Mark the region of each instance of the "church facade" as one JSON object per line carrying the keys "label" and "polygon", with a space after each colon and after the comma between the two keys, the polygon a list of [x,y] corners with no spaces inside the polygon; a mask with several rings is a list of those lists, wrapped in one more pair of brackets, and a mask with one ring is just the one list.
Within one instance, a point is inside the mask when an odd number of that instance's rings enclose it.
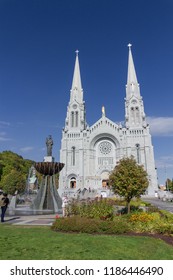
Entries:
{"label": "church facade", "polygon": [[86,122],[86,112],[81,79],[78,52],[77,50],[72,85],[65,123],[64,129],[63,127],[60,154],[60,162],[65,163],[64,169],[60,172],[59,185],[59,191],[61,195],[66,194],[70,194],[83,189],[93,189],[99,192],[108,186],[109,175],[119,161],[124,157],[134,156],[138,164],[143,165],[148,174],[149,184],[147,194],[153,197],[157,189],[157,174],[155,166],[154,155],[149,125],[147,124],[142,97],[140,93],[140,89],[136,74],[131,49],[131,45],[129,45],[128,67],[125,104],[125,121],[123,126],[114,122],[106,117],[104,106],[102,109],[102,116],[97,122],[90,126]]}

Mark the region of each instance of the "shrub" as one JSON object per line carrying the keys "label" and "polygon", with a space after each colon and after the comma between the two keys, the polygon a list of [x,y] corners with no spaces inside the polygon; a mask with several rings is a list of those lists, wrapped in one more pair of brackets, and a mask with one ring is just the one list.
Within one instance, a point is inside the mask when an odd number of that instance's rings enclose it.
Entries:
{"label": "shrub", "polygon": [[160,210],[159,212],[149,213],[143,212],[145,213],[136,213],[129,216],[128,219],[130,223],[130,227],[131,231],[138,232],[156,233],[161,234],[172,234],[173,232],[173,224],[172,224],[165,219],[161,214],[160,216]]}
{"label": "shrub", "polygon": [[165,210],[160,210],[159,212],[162,217],[167,221],[171,223],[173,223],[173,214]]}
{"label": "shrub", "polygon": [[58,231],[75,232],[81,232],[90,233],[94,233],[98,231],[98,225],[97,221],[88,219],[86,218],[82,218],[79,216],[71,216],[73,217],[62,218],[58,219],[53,223],[52,228],[54,231]]}
{"label": "shrub", "polygon": [[109,220],[103,220],[92,218],[94,219],[89,219],[85,217],[75,216],[70,217],[57,219],[56,220],[52,226],[52,230],[57,231],[75,232],[90,233],[99,233],[116,234],[120,234],[128,232],[130,228],[129,229],[129,225],[126,220],[121,219],[117,219],[113,221]]}
{"label": "shrub", "polygon": [[113,219],[113,207],[112,203],[108,200],[104,199],[100,199],[102,200],[98,200],[83,202],[79,202],[73,201],[68,205],[67,210],[67,215],[70,216],[74,215],[78,215],[82,217],[92,218],[98,218],[104,220],[109,219]]}
{"label": "shrub", "polygon": [[164,234],[173,234],[173,225],[167,222],[166,222],[160,221],[162,222],[156,223],[155,224],[153,228],[155,233]]}
{"label": "shrub", "polygon": [[155,211],[155,207],[153,212],[134,212],[130,214],[123,215],[117,216],[113,216],[113,207],[111,203],[107,200],[102,200],[100,201],[80,202],[77,203],[73,201],[69,206],[69,216],[65,218],[57,218],[53,224],[52,229],[56,231],[75,232],[89,233],[108,234],[121,234],[129,232],[146,233],[171,234],[173,234],[173,215],[166,211]]}
{"label": "shrub", "polygon": [[130,222],[140,222],[147,223],[145,222],[153,221],[154,219],[154,217],[152,216],[153,215],[145,212],[141,212],[143,213],[136,213],[131,215],[129,219]]}
{"label": "shrub", "polygon": [[109,228],[108,228],[106,233],[113,234],[121,234],[126,233],[130,231],[130,226],[127,220],[125,219],[120,218],[122,217],[116,217],[118,218],[114,219],[114,221],[109,224]]}

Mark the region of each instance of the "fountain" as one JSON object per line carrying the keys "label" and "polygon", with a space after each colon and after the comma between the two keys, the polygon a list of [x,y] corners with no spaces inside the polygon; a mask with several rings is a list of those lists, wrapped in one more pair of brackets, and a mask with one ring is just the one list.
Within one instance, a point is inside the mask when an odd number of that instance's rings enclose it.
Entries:
{"label": "fountain", "polygon": [[49,134],[49,136],[46,140],[47,152],[47,156],[45,157],[43,162],[38,162],[34,164],[35,169],[42,175],[42,182],[36,197],[32,203],[30,208],[34,210],[33,211],[39,212],[48,211],[54,213],[58,213],[62,207],[62,200],[60,197],[56,188],[55,179],[55,175],[61,171],[64,166],[64,163],[54,162],[54,158],[52,156],[52,151],[53,141],[51,136]]}
{"label": "fountain", "polygon": [[43,162],[35,162],[34,167],[42,176],[42,181],[39,187],[34,199],[29,199],[29,191],[27,197],[22,205],[16,205],[16,196],[13,197],[11,202],[9,206],[9,214],[12,215],[16,214],[27,215],[39,214],[58,213],[62,213],[62,200],[58,193],[56,186],[55,179],[55,175],[61,171],[64,166],[64,163],[54,162],[54,157],[52,157],[52,151],[53,141],[50,135],[46,140],[47,152],[47,156],[45,156]]}
{"label": "fountain", "polygon": [[54,213],[58,213],[62,207],[62,201],[59,195],[55,185],[55,174],[59,173],[65,165],[63,163],[53,162],[38,162],[34,164],[35,169],[41,174],[42,174],[42,182],[39,189],[38,193],[31,205],[31,208],[35,211],[45,212],[46,210]]}

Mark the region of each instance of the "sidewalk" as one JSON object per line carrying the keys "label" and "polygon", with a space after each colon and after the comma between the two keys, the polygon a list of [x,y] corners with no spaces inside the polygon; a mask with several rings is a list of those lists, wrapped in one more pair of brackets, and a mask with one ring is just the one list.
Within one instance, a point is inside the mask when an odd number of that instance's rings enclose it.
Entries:
{"label": "sidewalk", "polygon": [[[3,224],[23,225],[25,225],[32,226],[30,225],[41,226],[51,226],[54,221],[57,214],[50,214],[48,215],[40,215],[22,216],[18,215],[14,216],[5,216],[5,223]],[[61,215],[58,214],[60,217]]]}

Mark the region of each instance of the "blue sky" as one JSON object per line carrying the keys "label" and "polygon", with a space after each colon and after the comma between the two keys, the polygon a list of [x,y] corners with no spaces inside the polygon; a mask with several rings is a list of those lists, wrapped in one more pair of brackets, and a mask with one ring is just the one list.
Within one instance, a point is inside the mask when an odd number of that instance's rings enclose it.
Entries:
{"label": "blue sky", "polygon": [[116,122],[124,121],[124,108],[125,86],[127,79],[127,67],[128,51],[127,44],[132,42],[132,50],[137,76],[144,102],[144,108],[150,124],[158,173],[159,183],[163,183],[166,177],[173,178],[173,172],[173,64],[173,0],[167,0],[36,0],[0,0],[0,151],[11,150],[21,155],[25,158],[42,161],[45,154],[45,140],[48,135],[52,135],[54,141],[53,154],[58,161],[61,141],[61,133],[65,121],[67,106],[69,101],[75,58],[75,50],[79,48],[79,56],[81,75],[87,114],[87,122],[91,125],[101,117],[101,106],[105,106],[107,117]]}

